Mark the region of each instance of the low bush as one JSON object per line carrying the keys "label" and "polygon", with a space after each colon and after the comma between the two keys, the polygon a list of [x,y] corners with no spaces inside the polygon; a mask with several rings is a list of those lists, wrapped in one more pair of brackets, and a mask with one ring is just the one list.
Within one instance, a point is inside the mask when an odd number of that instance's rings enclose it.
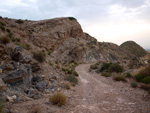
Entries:
{"label": "low bush", "polygon": [[31,49],[29,44],[22,44],[22,48],[27,49],[25,50],[30,50]]}
{"label": "low bush", "polygon": [[54,94],[49,98],[49,100],[50,102],[55,105],[61,106],[66,104],[67,97],[65,96],[67,95],[62,94],[64,93],[58,92]]}
{"label": "low bush", "polygon": [[13,36],[13,33],[10,32],[7,36],[10,38],[14,37]]}
{"label": "low bush", "polygon": [[128,72],[124,75],[129,78],[133,76]]}
{"label": "low bush", "polygon": [[0,25],[2,26],[6,26],[5,23],[4,23],[0,21]]}
{"label": "low bush", "polygon": [[150,94],[150,90],[148,90],[148,94]]}
{"label": "low bush", "polygon": [[20,39],[19,38],[15,38],[11,40],[14,42],[20,42]]}
{"label": "low bush", "polygon": [[91,68],[89,69],[94,70],[99,68],[97,64],[94,64],[89,67]]}
{"label": "low bush", "polygon": [[2,113],[4,108],[4,104],[0,101],[0,113]]}
{"label": "low bush", "polygon": [[149,85],[145,84],[142,84],[140,87],[140,88],[148,91],[149,89],[150,91],[150,83]]}
{"label": "low bush", "polygon": [[147,67],[142,70],[137,74],[135,75],[135,79],[140,82],[142,82],[146,84],[149,84],[150,82],[150,66],[148,67]]}
{"label": "low bush", "polygon": [[33,58],[41,63],[45,61],[45,56],[43,52],[39,51],[38,52],[34,52],[33,54]]}
{"label": "low bush", "polygon": [[19,24],[23,24],[24,22],[24,21],[20,19],[15,21],[15,22]]}
{"label": "low bush", "polygon": [[68,82],[65,83],[65,88],[67,89],[71,89],[71,84]]}
{"label": "low bush", "polygon": [[146,78],[142,79],[142,83],[146,84],[150,84],[150,77],[144,77]]}
{"label": "low bush", "polygon": [[1,43],[5,44],[10,43],[10,38],[9,38],[5,36],[4,36],[0,38]]}
{"label": "low bush", "polygon": [[134,88],[138,87],[138,86],[137,82],[131,82],[131,86]]}
{"label": "low bush", "polygon": [[51,55],[51,52],[48,52],[48,55]]}
{"label": "low bush", "polygon": [[7,32],[10,33],[10,29],[6,29]]}
{"label": "low bush", "polygon": [[75,71],[74,70],[73,75],[78,76],[80,75]]}
{"label": "low bush", "polygon": [[71,70],[67,68],[64,68],[63,66],[62,71],[63,71],[67,73],[68,74],[72,74],[73,73],[72,70]]}
{"label": "low bush", "polygon": [[72,83],[77,84],[78,83],[78,79],[74,76],[72,75],[68,75],[66,78],[66,80]]}
{"label": "low bush", "polygon": [[0,25],[0,29],[3,31],[5,31],[5,27],[1,26]]}
{"label": "low bush", "polygon": [[76,18],[72,17],[68,17],[71,21],[74,20],[76,20]]}
{"label": "low bush", "polygon": [[114,63],[110,65],[108,69],[109,72],[117,72],[118,73],[123,71],[123,70],[122,66],[118,65],[120,64]]}
{"label": "low bush", "polygon": [[103,63],[102,68],[101,66],[100,72],[103,72],[104,70],[108,70],[108,69],[112,63]]}
{"label": "low bush", "polygon": [[54,64],[50,61],[49,60],[49,65],[54,66]]}
{"label": "low bush", "polygon": [[112,75],[108,72],[102,72],[101,75],[105,77],[110,77]]}
{"label": "low bush", "polygon": [[116,75],[112,78],[116,81],[126,81],[125,76],[121,75]]}

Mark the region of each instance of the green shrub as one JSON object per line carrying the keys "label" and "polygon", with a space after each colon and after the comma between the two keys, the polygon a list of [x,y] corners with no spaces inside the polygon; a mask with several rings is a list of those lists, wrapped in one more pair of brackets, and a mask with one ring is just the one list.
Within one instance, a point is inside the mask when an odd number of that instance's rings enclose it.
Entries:
{"label": "green shrub", "polygon": [[49,60],[49,65],[54,66],[54,64],[50,61]]}
{"label": "green shrub", "polygon": [[140,74],[135,75],[135,79],[139,82],[141,82],[146,76],[142,74],[138,73]]}
{"label": "green shrub", "polygon": [[103,63],[102,68],[101,66],[100,72],[106,71],[109,72],[117,72],[118,73],[123,71],[122,65],[121,67],[119,64],[115,63]]}
{"label": "green shrub", "polygon": [[78,83],[78,79],[74,76],[72,75],[68,75],[66,78],[66,80],[72,83],[78,84],[76,83]]}
{"label": "green shrub", "polygon": [[72,70],[68,69],[69,68],[64,68],[63,66],[62,71],[67,72],[67,74],[72,74]]}
{"label": "green shrub", "polygon": [[5,31],[5,27],[1,26],[0,25],[0,29],[3,31]]}
{"label": "green shrub", "polygon": [[68,17],[71,21],[74,20],[76,20],[76,18],[72,17]]}
{"label": "green shrub", "polygon": [[148,90],[148,94],[150,94],[150,90]]}
{"label": "green shrub", "polygon": [[16,25],[11,25],[11,27],[16,27]]}
{"label": "green shrub", "polygon": [[105,71],[103,70],[108,70],[108,69],[112,63],[103,63],[102,68],[101,66],[100,72]]}
{"label": "green shrub", "polygon": [[123,69],[119,64],[115,63],[114,63],[110,65],[108,69],[109,72],[117,72],[118,73],[123,71]]}
{"label": "green shrub", "polygon": [[49,100],[50,102],[55,105],[61,106],[66,104],[67,97],[65,97],[67,96],[62,93],[58,92],[54,94],[49,98]]}
{"label": "green shrub", "polygon": [[125,76],[121,75],[117,75],[112,78],[116,81],[126,81]]}
{"label": "green shrub", "polygon": [[5,36],[4,36],[0,38],[0,41],[4,44],[10,43],[10,38],[9,38]]}
{"label": "green shrub", "polygon": [[10,33],[10,29],[6,29],[7,32]]}
{"label": "green shrub", "polygon": [[98,69],[99,68],[97,64],[98,63],[91,65],[90,68],[91,70]]}
{"label": "green shrub", "polygon": [[13,36],[13,33],[10,32],[7,36],[10,38],[14,37]]}
{"label": "green shrub", "polygon": [[11,40],[14,42],[20,42],[20,39],[19,38],[15,38]]}
{"label": "green shrub", "polygon": [[142,83],[149,84],[150,82],[150,77],[144,77],[146,78],[142,79]]}
{"label": "green shrub", "polygon": [[136,88],[138,86],[137,82],[131,82],[131,86],[134,88]]}
{"label": "green shrub", "polygon": [[129,78],[129,77],[133,77],[132,76],[128,71],[128,74],[127,72],[125,76]]}
{"label": "green shrub", "polygon": [[48,55],[51,55],[51,52],[48,52]]}
{"label": "green shrub", "polygon": [[23,24],[24,22],[24,21],[20,19],[15,21],[15,22],[19,24]]}
{"label": "green shrub", "polygon": [[25,50],[30,50],[30,45],[28,44],[22,44],[22,48],[27,49]]}
{"label": "green shrub", "polygon": [[112,75],[108,72],[102,72],[101,75],[105,77],[110,77]]}
{"label": "green shrub", "polygon": [[4,108],[4,105],[1,101],[0,103],[0,113],[2,113]]}
{"label": "green shrub", "polygon": [[74,70],[73,75],[78,76],[80,75],[75,71]]}
{"label": "green shrub", "polygon": [[38,52],[34,53],[36,52],[33,53],[33,58],[41,63],[45,61],[45,56],[43,52],[39,51]]}
{"label": "green shrub", "polygon": [[2,26],[6,26],[4,25],[6,24],[0,21],[0,25]]}

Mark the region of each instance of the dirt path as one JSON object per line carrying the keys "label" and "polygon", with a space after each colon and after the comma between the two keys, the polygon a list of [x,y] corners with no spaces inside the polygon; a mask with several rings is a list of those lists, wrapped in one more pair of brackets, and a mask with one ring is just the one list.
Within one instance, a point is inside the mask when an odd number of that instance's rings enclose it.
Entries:
{"label": "dirt path", "polygon": [[22,110],[26,109],[30,109],[33,104],[38,103],[38,105],[42,111],[42,113],[150,113],[150,98],[146,92],[140,89],[135,89],[131,88],[130,83],[116,82],[111,79],[113,78],[106,78],[101,76],[97,74],[89,73],[88,70],[90,65],[88,64],[83,64],[76,67],[76,70],[79,74],[79,84],[75,87],[72,88],[72,90],[68,90],[64,91],[65,94],[69,96],[68,100],[66,105],[61,107],[54,106],[50,104],[46,104],[44,103],[48,102],[48,98],[46,97],[42,99],[30,101],[25,103],[14,105],[13,108],[19,113],[20,109],[23,113],[29,113]]}

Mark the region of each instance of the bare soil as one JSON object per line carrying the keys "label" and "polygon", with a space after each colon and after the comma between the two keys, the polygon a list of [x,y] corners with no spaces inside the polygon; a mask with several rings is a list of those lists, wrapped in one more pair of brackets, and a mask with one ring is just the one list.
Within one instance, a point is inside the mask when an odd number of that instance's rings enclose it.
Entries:
{"label": "bare soil", "polygon": [[147,92],[138,88],[131,88],[129,80],[127,81],[129,82],[119,82],[113,81],[111,77],[109,78],[104,77],[99,74],[94,73],[90,73],[88,70],[90,66],[90,64],[82,64],[77,67],[76,66],[76,70],[79,74],[79,81],[78,85],[77,85],[70,90],[63,90],[63,91],[68,97],[66,105],[62,106],[63,107],[58,107],[49,103],[48,99],[49,95],[45,95],[42,99],[32,100],[27,102],[23,102],[18,104],[11,105],[10,108],[11,109],[13,113],[30,113],[32,109],[33,110],[34,110],[36,105],[36,109],[39,108],[38,112],[35,113],[150,113],[150,97],[147,93]]}

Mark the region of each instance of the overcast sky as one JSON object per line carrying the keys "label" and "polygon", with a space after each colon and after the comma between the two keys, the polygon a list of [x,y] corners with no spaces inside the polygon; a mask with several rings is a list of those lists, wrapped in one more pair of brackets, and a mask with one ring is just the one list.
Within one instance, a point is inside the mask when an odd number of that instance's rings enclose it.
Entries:
{"label": "overcast sky", "polygon": [[132,40],[137,42],[139,44],[145,48],[150,48],[150,0],[0,0],[0,16],[19,19],[24,19],[37,20],[48,19],[58,17],[65,17],[72,16],[76,18],[78,20],[82,27],[84,31],[88,33],[99,41],[111,42],[115,43],[119,45],[123,42],[128,40]]}

